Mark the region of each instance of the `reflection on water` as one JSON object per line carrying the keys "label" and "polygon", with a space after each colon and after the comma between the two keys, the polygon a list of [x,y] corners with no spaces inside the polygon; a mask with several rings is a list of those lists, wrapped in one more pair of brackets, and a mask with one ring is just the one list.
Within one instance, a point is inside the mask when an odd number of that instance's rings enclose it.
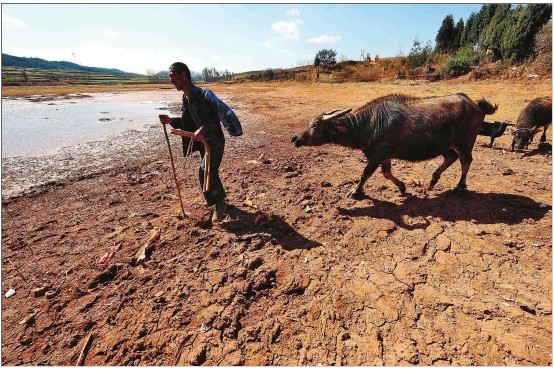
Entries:
{"label": "reflection on water", "polygon": [[63,146],[72,146],[88,142],[109,139],[110,137],[129,130],[145,130],[147,126],[158,122],[157,114],[168,114],[167,105],[164,101],[145,101],[137,97],[138,92],[132,93],[98,93],[87,95],[71,95],[45,99],[2,99],[2,157],[28,156],[26,157],[49,155],[54,153]]}

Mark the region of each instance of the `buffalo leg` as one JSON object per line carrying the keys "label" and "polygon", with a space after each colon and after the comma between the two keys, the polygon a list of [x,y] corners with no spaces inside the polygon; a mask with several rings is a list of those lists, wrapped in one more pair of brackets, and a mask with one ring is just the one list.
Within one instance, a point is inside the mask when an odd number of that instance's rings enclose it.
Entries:
{"label": "buffalo leg", "polygon": [[364,194],[363,188],[365,183],[368,179],[375,171],[380,163],[370,159],[368,163],[364,169],[359,182],[356,188],[355,188],[350,192],[349,196],[356,199],[362,199]]}
{"label": "buffalo leg", "polygon": [[542,143],[546,142],[546,132],[548,128],[548,126],[547,124],[544,128],[543,134],[542,135],[540,139],[541,144]]}
{"label": "buffalo leg", "polygon": [[406,187],[404,183],[395,177],[391,172],[391,159],[385,159],[381,164],[382,173],[384,177],[392,181],[399,189],[402,195],[404,195],[406,191]]}
{"label": "buffalo leg", "polygon": [[457,153],[453,150],[449,150],[443,154],[444,160],[443,162],[433,174],[428,188],[429,190],[433,189],[433,188],[440,178],[442,173],[456,161],[458,157]]}
{"label": "buffalo leg", "polygon": [[461,165],[461,171],[462,171],[460,180],[454,190],[458,194],[463,194],[467,188],[466,181],[467,174],[473,159],[470,149],[465,153],[460,153],[459,158]]}

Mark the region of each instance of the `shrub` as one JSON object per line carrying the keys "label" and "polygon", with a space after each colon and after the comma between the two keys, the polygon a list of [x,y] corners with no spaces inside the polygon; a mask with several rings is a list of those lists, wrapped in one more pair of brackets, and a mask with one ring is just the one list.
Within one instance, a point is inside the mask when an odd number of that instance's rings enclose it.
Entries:
{"label": "shrub", "polygon": [[552,22],[548,21],[536,35],[535,40],[535,47],[536,61],[541,72],[550,73],[552,72]]}
{"label": "shrub", "polygon": [[447,60],[445,64],[441,66],[437,73],[441,78],[446,78],[457,77],[465,74],[471,71],[473,66],[476,62],[476,58],[471,46],[463,48],[459,49],[455,55]]}

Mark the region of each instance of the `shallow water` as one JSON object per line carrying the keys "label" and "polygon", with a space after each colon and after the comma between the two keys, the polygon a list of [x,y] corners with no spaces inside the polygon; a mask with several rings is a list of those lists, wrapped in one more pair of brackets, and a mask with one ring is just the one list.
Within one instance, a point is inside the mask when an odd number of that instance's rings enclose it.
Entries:
{"label": "shallow water", "polygon": [[[158,119],[158,114],[178,115],[177,109],[182,98],[177,91],[160,90],[162,91],[140,91],[116,93],[98,93],[86,95],[81,94],[60,96],[42,96],[36,95],[24,98],[2,99],[2,163],[1,168],[2,202],[26,194],[38,193],[50,184],[56,185],[113,169],[134,158],[156,155],[158,149],[165,146],[163,130]],[[170,139],[177,149],[181,139],[170,134]],[[167,161],[167,154],[162,157]],[[173,109],[173,114],[167,111]]]}
{"label": "shallow water", "polygon": [[145,131],[149,125],[158,122],[157,114],[168,114],[168,104],[164,101],[166,96],[162,93],[159,101],[142,100],[140,92],[126,92],[122,93],[97,93],[84,95],[80,94],[60,96],[34,96],[30,98],[2,98],[2,158],[17,157],[35,157],[54,154],[63,147],[79,145],[95,141],[109,140],[114,136],[130,130]]}

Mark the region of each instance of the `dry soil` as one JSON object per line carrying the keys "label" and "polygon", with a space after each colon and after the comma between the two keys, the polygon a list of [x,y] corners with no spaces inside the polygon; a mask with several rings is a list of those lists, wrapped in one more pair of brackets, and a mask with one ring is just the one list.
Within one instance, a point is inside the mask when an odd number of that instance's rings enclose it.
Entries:
{"label": "dry soil", "polygon": [[[209,85],[241,118],[245,135],[228,139],[221,174],[228,193],[228,218],[215,225],[209,221],[211,209],[204,209],[197,181],[198,156],[184,163],[178,137],[171,137],[187,216],[182,218],[162,129],[157,125],[143,138],[129,136],[128,143],[137,141],[138,151],[95,155],[96,168],[65,168],[78,173],[2,197],[2,365],[284,365],[500,365],[552,365],[552,182],[551,127],[546,144],[538,146],[538,136],[527,152],[509,152],[510,132],[495,140],[495,148],[486,148],[489,138],[478,136],[468,179],[468,193],[461,198],[452,193],[461,172],[457,162],[445,172],[433,191],[425,189],[440,159],[417,163],[393,161],[393,172],[407,184],[409,196],[401,196],[395,186],[377,171],[364,187],[368,198],[358,201],[346,197],[365,167],[363,153],[336,146],[294,149],[289,137],[304,128],[314,115],[336,108],[357,107],[372,99],[390,93],[432,96],[463,92],[475,100],[482,97],[500,106],[496,114],[486,120],[513,120],[530,99],[551,94],[551,81],[473,81],[317,84],[270,83],[264,84]],[[64,159],[59,157],[40,172],[59,171]],[[29,162],[11,163],[8,173],[14,173],[13,165],[30,166]],[[7,299],[4,294],[12,287],[17,293]],[[148,246],[143,258],[136,257],[143,246]],[[3,178],[4,189],[11,180]]]}

